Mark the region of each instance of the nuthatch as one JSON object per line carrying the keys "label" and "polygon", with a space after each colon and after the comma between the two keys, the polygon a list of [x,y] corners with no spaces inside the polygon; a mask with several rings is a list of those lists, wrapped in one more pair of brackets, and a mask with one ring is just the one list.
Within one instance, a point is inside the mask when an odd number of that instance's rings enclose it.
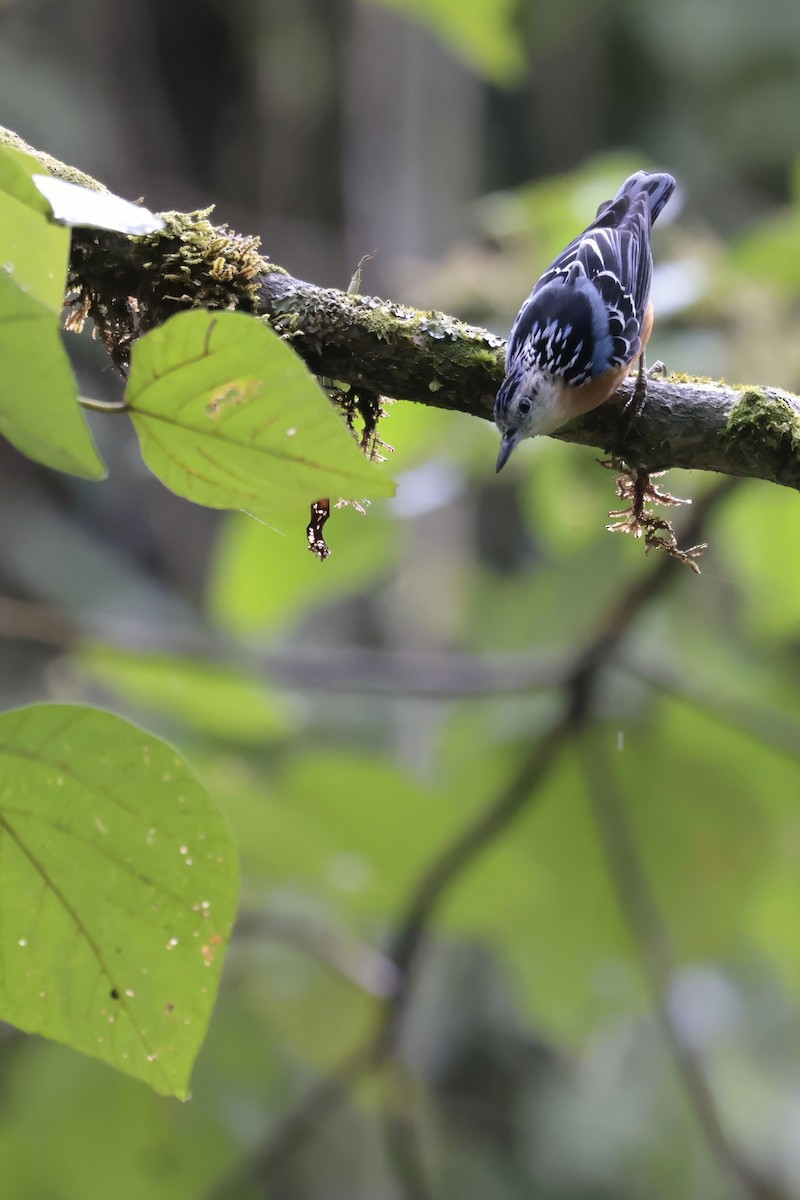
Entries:
{"label": "nuthatch", "polygon": [[594,222],[558,256],[536,284],[516,317],[507,345],[505,375],[495,402],[494,419],[503,436],[496,469],[502,469],[516,445],[523,439],[556,430],[574,418],[598,406],[614,394],[639,359],[639,386],[644,387],[644,352],[654,321],[650,292],[653,265],[650,244],[650,228],[674,191],[675,181],[670,175],[639,172],[626,179],[614,200],[601,204]]}

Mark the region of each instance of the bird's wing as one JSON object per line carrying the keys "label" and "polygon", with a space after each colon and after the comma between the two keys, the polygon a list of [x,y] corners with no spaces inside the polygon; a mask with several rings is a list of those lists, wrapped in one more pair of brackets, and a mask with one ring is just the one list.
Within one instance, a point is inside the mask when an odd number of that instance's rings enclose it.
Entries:
{"label": "bird's wing", "polygon": [[594,222],[566,247],[537,282],[517,318],[507,345],[506,368],[508,372],[522,356],[529,367],[534,365],[562,378],[575,387],[608,369],[632,361],[641,350],[641,330],[650,290],[652,267],[649,240],[651,219],[645,190],[632,195],[621,196],[601,210]]}

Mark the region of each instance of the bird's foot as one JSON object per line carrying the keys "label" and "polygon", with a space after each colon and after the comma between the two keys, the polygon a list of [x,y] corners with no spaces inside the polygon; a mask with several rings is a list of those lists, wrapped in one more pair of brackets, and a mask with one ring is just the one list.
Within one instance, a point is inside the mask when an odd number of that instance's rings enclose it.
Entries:
{"label": "bird's foot", "polygon": [[647,380],[650,373],[645,370],[643,353],[639,359],[636,381],[631,395],[624,405],[621,416],[621,422],[620,435],[622,443],[626,441],[643,411],[647,397]]}
{"label": "bird's foot", "polygon": [[705,543],[684,550],[679,547],[674,530],[670,522],[652,512],[650,505],[675,506],[692,503],[659,489],[654,482],[666,472],[651,473],[643,468],[631,468],[619,459],[612,459],[602,464],[618,471],[616,482],[617,495],[629,504],[628,508],[610,511],[609,516],[613,521],[605,527],[608,531],[626,533],[638,538],[644,537],[646,554],[652,549],[661,550],[688,566],[696,573],[701,573],[696,561],[706,547]]}

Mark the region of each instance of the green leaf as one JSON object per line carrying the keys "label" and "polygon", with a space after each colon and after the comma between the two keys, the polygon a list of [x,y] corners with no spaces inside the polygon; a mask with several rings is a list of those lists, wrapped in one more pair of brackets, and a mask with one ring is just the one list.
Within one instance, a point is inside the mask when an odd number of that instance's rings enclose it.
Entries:
{"label": "green leaf", "polygon": [[63,306],[70,241],[69,231],[48,221],[49,206],[31,180],[31,173],[41,173],[42,167],[32,157],[7,147],[0,146],[0,264],[19,287],[57,314]]}
{"label": "green leaf", "polygon": [[[214,1011],[214,1020],[192,1077],[192,1103],[179,1105],[88,1058],[81,1057],[52,1042],[35,1039],[4,1044],[2,1095],[0,1099],[0,1152],[5,1190],[15,1200],[95,1200],[106,1197],[118,1200],[198,1200],[211,1194],[214,1181],[230,1173],[248,1147],[254,1148],[273,1118],[285,1084],[288,1054],[271,1020],[265,1020],[262,998],[266,989],[280,990],[283,980],[259,962],[253,973],[255,986],[225,988]],[[330,1025],[317,1010],[312,1019],[315,1027]],[[41,1153],[42,1130],[47,1130],[47,1154]]]}
{"label": "green leaf", "polygon": [[31,157],[0,146],[0,360],[3,366],[0,388],[0,433],[29,457],[49,467],[94,480],[102,479],[106,473],[77,402],[77,386],[60,337],[60,314],[64,297],[69,245],[69,232],[50,223],[45,215],[47,204],[30,180],[30,173],[42,169]]}
{"label": "green leaf", "polygon": [[524,66],[524,58],[513,20],[517,6],[517,0],[372,0],[403,14],[413,17],[423,23],[450,49],[461,57],[483,75],[499,83],[507,82],[520,77]]}
{"label": "green leaf", "polygon": [[288,717],[285,704],[280,708],[261,683],[230,667],[174,655],[133,653],[106,646],[87,646],[78,653],[77,662],[91,677],[138,706],[173,717],[205,733],[239,742],[262,741],[287,731]]}
{"label": "green leaf", "polygon": [[170,747],[111,714],[77,706],[37,705],[0,716],[0,1017],[21,1028],[67,1044],[148,1083],[159,1093],[186,1097],[190,1070],[210,1017],[237,898],[237,863],[225,822],[183,762]]}
{"label": "green leaf", "polygon": [[91,434],[78,406],[76,382],[61,341],[58,315],[18,287],[9,276],[0,271],[0,360],[2,367],[0,386],[0,433],[26,456],[49,467],[92,480],[105,478],[106,469],[95,449]]}
{"label": "green leaf", "polygon": [[297,355],[268,326],[245,314],[194,311],[177,315],[145,336],[134,347],[127,396],[146,464],[174,492],[204,506],[271,513],[275,510],[308,511],[308,504],[322,496],[390,496],[394,488],[387,476],[364,458],[325,395]]}

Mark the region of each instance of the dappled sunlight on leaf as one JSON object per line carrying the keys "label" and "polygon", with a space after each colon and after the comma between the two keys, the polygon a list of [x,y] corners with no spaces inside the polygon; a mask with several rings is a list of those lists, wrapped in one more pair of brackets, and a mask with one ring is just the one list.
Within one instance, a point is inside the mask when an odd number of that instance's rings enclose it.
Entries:
{"label": "dappled sunlight on leaf", "polygon": [[0,1016],[10,1023],[67,1044],[149,1084],[159,1092],[186,1098],[190,1071],[210,1017],[237,898],[237,863],[224,822],[187,767],[169,746],[112,715],[88,708],[44,704],[0,716],[0,961]]}
{"label": "dappled sunlight on leaf", "polygon": [[69,235],[66,230],[53,226],[44,214],[49,208],[32,183],[30,175],[40,168],[33,158],[0,145],[0,359],[2,363],[2,387],[0,391],[0,433],[31,459],[55,469],[98,481],[105,476],[105,468],[95,450],[90,431],[79,408],[77,387],[60,335],[60,314],[65,295]]}
{"label": "dappled sunlight on leaf", "polygon": [[134,346],[127,398],[147,466],[171,489],[197,503],[211,507],[253,510],[266,518],[273,513],[302,512],[321,494],[376,497],[391,495],[394,487],[385,472],[364,458],[326,396],[297,355],[269,327],[244,314],[193,311],[179,314],[141,338]]}

